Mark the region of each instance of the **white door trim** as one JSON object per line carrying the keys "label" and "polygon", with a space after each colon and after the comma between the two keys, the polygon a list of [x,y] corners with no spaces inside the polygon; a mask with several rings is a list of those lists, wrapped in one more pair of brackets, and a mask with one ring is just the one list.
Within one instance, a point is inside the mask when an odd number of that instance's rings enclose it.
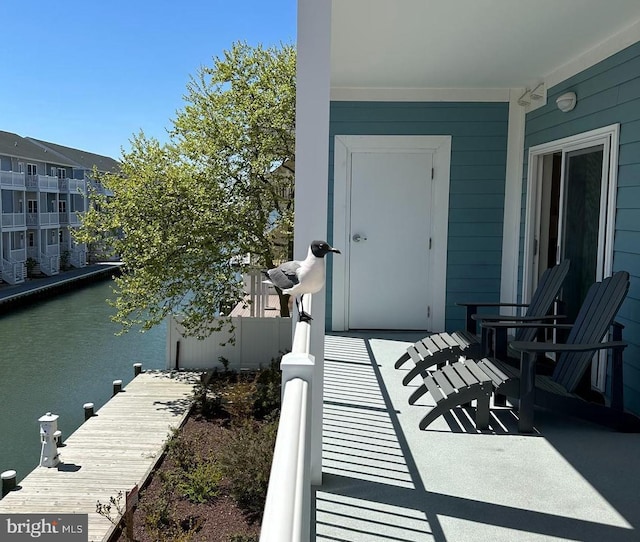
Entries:
{"label": "white door trim", "polygon": [[[431,277],[430,285],[432,305],[432,331],[445,331],[446,295],[446,277],[448,230],[451,136],[378,136],[360,135],[356,136],[338,135],[335,137],[334,158],[334,200],[333,245],[343,249],[343,258],[333,258],[332,330],[337,331],[347,330],[348,324],[348,280],[349,273],[350,193],[351,153],[356,152],[426,151],[433,153],[434,179],[432,186],[432,216],[431,233],[432,239],[431,270],[426,270],[425,275]],[[420,212],[419,208],[406,210]]]}
{"label": "white door trim", "polygon": [[[544,155],[561,151],[569,151],[609,142],[609,163],[608,170],[609,180],[606,192],[607,201],[606,222],[604,226],[604,245],[607,249],[604,255],[602,270],[602,276],[598,275],[598,280],[611,274],[613,261],[613,245],[615,228],[619,135],[619,123],[538,145],[529,148],[528,162],[526,212],[525,217],[525,231],[523,253],[523,265],[522,298],[524,303],[530,299],[533,280],[534,258],[533,249],[537,226],[536,216],[538,203],[538,195],[542,172],[539,166],[539,159]],[[607,147],[605,143],[605,158],[607,153]]]}
{"label": "white door trim", "polygon": [[[525,221],[525,232],[523,252],[523,270],[522,293],[523,302],[527,302],[531,295],[534,276],[536,272],[536,260],[533,252],[535,235],[537,235],[540,185],[542,177],[542,156],[557,152],[563,152],[561,176],[564,182],[565,172],[565,154],[574,150],[578,150],[597,145],[603,145],[605,165],[608,159],[608,183],[601,188],[601,205],[598,250],[598,267],[596,271],[596,280],[600,280],[612,274],[613,266],[615,224],[619,141],[619,124],[614,124],[529,148],[527,183],[527,197]],[[592,385],[597,389],[604,392],[606,381],[606,353],[602,353],[592,367]]]}

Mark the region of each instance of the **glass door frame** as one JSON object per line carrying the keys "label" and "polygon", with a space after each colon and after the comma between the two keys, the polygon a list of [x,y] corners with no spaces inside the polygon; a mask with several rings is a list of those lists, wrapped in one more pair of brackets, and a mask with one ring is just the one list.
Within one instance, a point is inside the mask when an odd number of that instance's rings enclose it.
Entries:
{"label": "glass door frame", "polygon": [[[603,178],[607,174],[601,187],[600,219],[598,241],[598,262],[596,272],[596,281],[612,274],[613,254],[613,245],[615,228],[618,160],[619,138],[619,123],[608,126],[535,146],[529,147],[523,252],[522,298],[525,303],[529,300],[537,282],[539,257],[536,248],[539,244],[543,170],[543,161],[545,156],[556,153],[562,153],[561,182],[564,187],[566,171],[566,158],[568,153],[601,145],[603,146]],[[600,391],[604,391],[606,380],[606,362],[594,364],[592,375],[592,385]],[[562,210],[564,193],[564,188],[560,192]],[[558,238],[562,240],[562,232],[558,231]]]}

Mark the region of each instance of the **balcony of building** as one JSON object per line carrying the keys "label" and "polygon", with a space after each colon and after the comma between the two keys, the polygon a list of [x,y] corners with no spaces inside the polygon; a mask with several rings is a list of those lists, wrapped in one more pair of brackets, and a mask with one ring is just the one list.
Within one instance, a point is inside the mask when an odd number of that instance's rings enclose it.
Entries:
{"label": "balcony of building", "polygon": [[55,176],[36,174],[38,175],[26,175],[26,189],[35,191],[54,192],[59,192],[59,180],[57,176]]}
{"label": "balcony of building", "polygon": [[[408,368],[394,369],[394,363],[424,332],[349,332],[325,336],[323,370],[317,371],[306,340],[294,341],[293,353],[283,359],[283,406],[260,542],[299,540],[321,542],[539,541],[543,540],[630,541],[640,540],[640,494],[636,489],[640,468],[640,435],[617,432],[551,411],[537,409],[535,431],[530,435],[519,434],[517,411],[510,406],[492,406],[489,430],[476,430],[472,408],[457,408],[434,422],[425,430],[419,430],[419,421],[435,405],[428,394],[412,406],[407,400],[419,383],[401,384]],[[320,388],[322,396],[321,428],[314,427],[310,396]],[[321,458],[321,484],[312,486],[309,472],[315,458]],[[313,431],[321,431],[320,449],[314,449]],[[323,374],[323,383],[315,382]]]}
{"label": "balcony of building", "polygon": [[0,187],[4,189],[25,189],[25,175],[23,172],[5,171],[0,171]]}

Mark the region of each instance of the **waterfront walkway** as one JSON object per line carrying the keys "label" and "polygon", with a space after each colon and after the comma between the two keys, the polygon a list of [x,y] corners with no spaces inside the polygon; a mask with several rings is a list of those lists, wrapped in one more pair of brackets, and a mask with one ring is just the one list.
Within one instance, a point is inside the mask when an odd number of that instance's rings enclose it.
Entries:
{"label": "waterfront walkway", "polygon": [[114,262],[106,262],[86,266],[82,268],[68,270],[53,276],[45,276],[28,279],[23,283],[15,285],[11,285],[4,283],[0,283],[0,306],[10,304],[20,300],[25,300],[30,297],[36,298],[44,296],[50,291],[61,290],[69,286],[76,282],[81,282],[104,276],[106,277],[110,276],[116,272],[121,264]]}
{"label": "waterfront walkway", "polygon": [[173,428],[178,428],[185,421],[192,403],[193,387],[197,379],[194,373],[172,372],[151,372],[138,375],[125,388],[108,402],[65,441],[64,446],[59,448],[60,464],[54,468],[38,467],[21,481],[17,489],[6,495],[0,502],[0,514],[21,513],[67,513],[88,514],[89,541],[103,541],[108,539],[114,528],[108,519],[96,513],[96,503],[109,504],[110,498],[130,490],[136,485],[141,486],[150,474],[160,458],[166,442]]}

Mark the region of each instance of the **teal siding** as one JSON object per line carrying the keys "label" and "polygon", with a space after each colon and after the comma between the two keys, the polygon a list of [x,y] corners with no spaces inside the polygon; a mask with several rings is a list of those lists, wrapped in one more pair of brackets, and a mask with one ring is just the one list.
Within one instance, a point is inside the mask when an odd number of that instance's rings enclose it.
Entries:
{"label": "teal siding", "polygon": [[[640,43],[637,43],[553,87],[548,90],[547,105],[527,115],[525,135],[525,161],[527,160],[529,147],[616,123],[620,123],[620,137],[616,229],[614,248],[614,270],[627,270],[632,276],[630,292],[619,314],[619,321],[625,325],[624,337],[630,344],[625,353],[625,402],[628,409],[640,414]],[[575,91],[578,99],[576,108],[568,113],[562,113],[555,106],[556,97],[567,91]],[[524,174],[526,183],[527,164],[525,162]]]}
{"label": "teal siding", "polygon": [[[333,193],[334,139],[335,135],[448,135],[452,137],[447,283],[446,329],[459,329],[464,326],[464,311],[455,305],[456,300],[477,300],[498,301],[500,292],[501,257],[508,118],[508,103],[433,103],[331,102],[330,118],[329,183],[329,232],[333,227]],[[329,327],[331,309],[328,305],[327,311]]]}

